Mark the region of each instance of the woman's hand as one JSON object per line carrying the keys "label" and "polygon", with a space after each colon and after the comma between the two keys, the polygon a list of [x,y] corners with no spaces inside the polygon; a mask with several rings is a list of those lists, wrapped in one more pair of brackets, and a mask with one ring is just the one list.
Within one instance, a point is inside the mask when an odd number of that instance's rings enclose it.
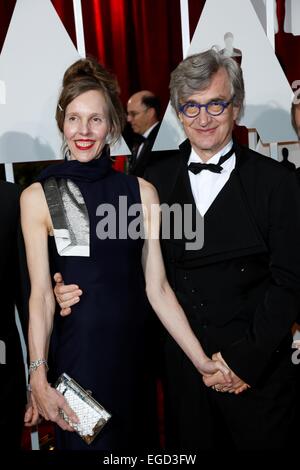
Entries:
{"label": "woman's hand", "polygon": [[[70,422],[75,423],[79,423],[79,420],[76,414],[68,405],[63,395],[59,392],[50,386],[50,384],[46,382],[42,384],[33,383],[31,384],[32,388],[32,396],[37,410],[39,414],[45,418],[46,420],[50,420],[58,425],[64,430],[72,432],[74,431],[73,427],[64,420],[62,416],[62,411],[66,414]],[[28,412],[28,416],[30,419],[30,412]]]}
{"label": "woman's hand", "polygon": [[217,377],[215,383],[223,384],[223,386],[230,387],[232,386],[232,378],[230,373],[230,369],[221,361],[217,359],[218,360],[211,360],[206,355],[197,368],[199,372],[203,375],[204,383],[209,377],[212,381],[212,385],[214,385],[214,381],[213,377]]}
{"label": "woman's hand", "polygon": [[247,390],[250,386],[239,377],[230,369],[228,365],[223,358],[220,352],[213,354],[212,359],[217,362],[221,362],[228,369],[231,380],[231,384],[225,383],[224,382],[222,371],[218,371],[212,375],[204,375],[203,380],[206,386],[209,387],[218,392],[227,392],[232,393],[239,394]]}

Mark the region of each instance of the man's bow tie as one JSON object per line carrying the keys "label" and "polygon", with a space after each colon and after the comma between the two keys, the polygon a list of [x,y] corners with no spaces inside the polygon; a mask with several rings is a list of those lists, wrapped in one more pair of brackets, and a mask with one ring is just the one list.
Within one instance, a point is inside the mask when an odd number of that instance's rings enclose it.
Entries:
{"label": "man's bow tie", "polygon": [[223,168],[221,165],[227,160],[229,159],[234,152],[234,147],[232,146],[230,150],[225,155],[221,156],[217,164],[207,163],[200,163],[193,162],[188,165],[188,170],[192,172],[193,174],[197,174],[201,172],[203,170],[208,170],[214,173],[221,173]]}
{"label": "man's bow tie", "polygon": [[138,134],[137,134],[134,139],[134,142],[139,145],[145,142],[146,141],[146,137],[142,136],[144,135]]}

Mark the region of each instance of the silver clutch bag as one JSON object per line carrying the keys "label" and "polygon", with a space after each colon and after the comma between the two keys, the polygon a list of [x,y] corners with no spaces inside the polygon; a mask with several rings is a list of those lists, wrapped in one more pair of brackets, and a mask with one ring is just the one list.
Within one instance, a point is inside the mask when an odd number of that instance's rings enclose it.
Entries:
{"label": "silver clutch bag", "polygon": [[91,397],[90,393],[85,390],[75,381],[64,372],[58,379],[55,385],[55,387],[65,398],[68,404],[77,415],[80,421],[79,424],[71,422],[66,414],[61,409],[61,414],[64,420],[70,424],[86,443],[90,444],[95,438],[111,417],[111,414],[102,407],[95,399]]}

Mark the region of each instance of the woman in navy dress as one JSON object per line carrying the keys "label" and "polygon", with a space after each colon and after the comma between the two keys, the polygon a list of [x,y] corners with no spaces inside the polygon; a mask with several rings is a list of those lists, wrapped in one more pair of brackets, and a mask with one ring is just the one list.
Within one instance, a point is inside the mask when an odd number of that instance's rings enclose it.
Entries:
{"label": "woman in navy dress", "polygon": [[[24,191],[21,199],[22,223],[31,282],[29,344],[31,367],[30,380],[34,406],[44,418],[49,419],[57,424],[57,448],[70,450],[81,449],[113,450],[146,448],[148,442],[143,442],[142,424],[144,409],[144,353],[148,310],[146,293],[152,307],[168,331],[176,340],[201,374],[211,374],[218,370],[222,371],[227,382],[227,369],[220,363],[209,360],[205,355],[167,281],[160,251],[159,236],[159,203],[156,191],[152,185],[141,179],[113,171],[107,143],[115,142],[121,135],[123,120],[117,82],[105,69],[92,59],[81,59],[66,70],[57,108],[56,119],[63,137],[67,158],[64,162],[47,168],[41,175],[39,181]],[[62,395],[48,384],[46,363],[49,348],[51,359],[51,377],[55,380],[63,371],[71,376],[112,414],[112,418],[89,447],[62,418],[60,410],[64,411],[72,423],[78,420]],[[55,304],[51,282],[51,273],[60,270],[66,283],[78,283],[85,293],[68,317],[55,315]]]}

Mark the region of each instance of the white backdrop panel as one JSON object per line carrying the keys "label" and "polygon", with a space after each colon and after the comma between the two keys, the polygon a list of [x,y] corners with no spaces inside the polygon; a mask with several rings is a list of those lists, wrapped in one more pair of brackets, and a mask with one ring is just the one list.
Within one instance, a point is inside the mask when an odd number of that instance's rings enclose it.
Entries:
{"label": "white backdrop panel", "polygon": [[288,33],[292,33],[294,35],[300,35],[300,1],[298,0],[286,0],[285,3],[285,14],[284,27],[284,31]]}
{"label": "white backdrop panel", "polygon": [[[17,0],[15,8],[0,57],[0,91],[0,162],[11,163],[16,162],[50,160],[60,158],[61,138],[57,129],[55,118],[56,105],[63,75],[66,68],[80,57],[52,4],[50,0]],[[112,154],[130,154],[128,148],[123,140],[112,149]]]}
{"label": "white backdrop panel", "polygon": [[34,161],[61,158],[60,153],[61,139],[56,126],[55,117],[56,104],[63,74],[66,68],[73,62],[79,58],[76,48],[71,41],[50,0],[18,0],[11,21],[0,58],[0,79],[4,81],[6,89],[5,104],[0,106],[0,161],[6,162]]}
{"label": "white backdrop panel", "polygon": [[[251,0],[251,2],[260,21],[266,33],[267,33],[267,28],[266,7],[266,0]],[[274,32],[277,33],[278,31],[277,7],[276,1],[277,0],[273,0],[274,10]]]}
{"label": "white backdrop panel", "polygon": [[[279,161],[282,161],[283,157],[282,156],[282,149],[287,147],[288,151],[288,160],[293,163],[294,163],[297,168],[300,167],[300,142],[296,141],[297,142],[282,142],[278,143],[278,151]],[[256,147],[256,151],[262,154],[267,156],[271,156],[270,148],[269,144],[263,144],[259,139],[259,141]]]}

